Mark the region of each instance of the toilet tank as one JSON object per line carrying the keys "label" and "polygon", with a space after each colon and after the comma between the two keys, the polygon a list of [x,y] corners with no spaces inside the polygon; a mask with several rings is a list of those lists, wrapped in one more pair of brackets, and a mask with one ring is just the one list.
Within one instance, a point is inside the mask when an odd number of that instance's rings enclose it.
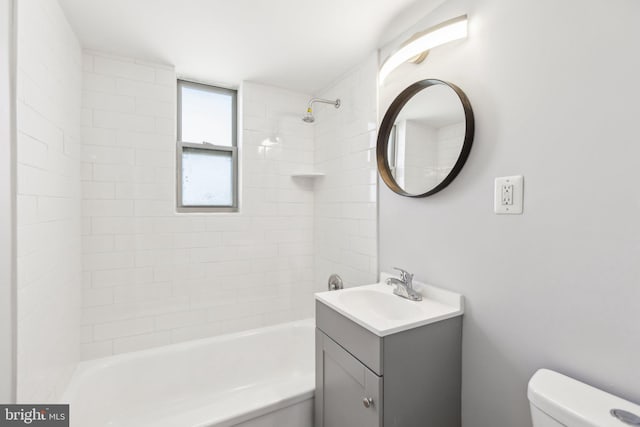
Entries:
{"label": "toilet tank", "polygon": [[[600,390],[578,381],[553,371],[542,369],[535,373],[529,382],[528,389],[528,396],[530,403],[533,427],[627,427],[636,425],[640,426],[640,406]],[[621,410],[619,416],[628,418],[626,423],[622,421],[611,413],[613,409]],[[638,424],[634,424],[634,413],[637,418]]]}

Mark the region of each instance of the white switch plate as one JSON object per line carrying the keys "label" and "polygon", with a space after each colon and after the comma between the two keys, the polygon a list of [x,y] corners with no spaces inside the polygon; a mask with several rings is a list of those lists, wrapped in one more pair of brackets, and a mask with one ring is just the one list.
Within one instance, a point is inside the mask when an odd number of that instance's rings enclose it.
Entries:
{"label": "white switch plate", "polygon": [[522,214],[523,210],[523,176],[509,176],[507,177],[500,177],[495,179],[494,206],[494,210],[496,214]]}

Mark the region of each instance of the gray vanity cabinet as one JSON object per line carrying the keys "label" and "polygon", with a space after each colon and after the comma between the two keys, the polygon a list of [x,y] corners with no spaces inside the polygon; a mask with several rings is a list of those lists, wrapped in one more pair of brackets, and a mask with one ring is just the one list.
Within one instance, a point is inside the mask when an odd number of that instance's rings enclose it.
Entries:
{"label": "gray vanity cabinet", "polygon": [[461,365],[461,317],[455,317],[382,337],[377,336],[321,302],[316,302],[316,370],[315,427],[461,427],[460,409]]}
{"label": "gray vanity cabinet", "polygon": [[324,408],[322,421],[324,426],[328,427],[363,426],[377,426],[381,425],[382,410],[381,412],[382,379],[341,347],[321,332],[316,331],[316,340],[323,369]]}

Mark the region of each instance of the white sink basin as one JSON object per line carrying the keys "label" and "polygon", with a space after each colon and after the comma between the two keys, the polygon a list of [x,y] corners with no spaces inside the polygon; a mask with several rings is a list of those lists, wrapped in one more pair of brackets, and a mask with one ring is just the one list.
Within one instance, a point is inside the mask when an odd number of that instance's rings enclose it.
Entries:
{"label": "white sink basin", "polygon": [[382,273],[380,283],[335,291],[320,292],[315,295],[316,300],[330,307],[380,337],[443,320],[463,314],[463,297],[459,294],[414,281],[414,289],[420,293],[423,297],[422,301],[411,301],[393,294],[393,286],[386,285],[385,281],[392,275]]}
{"label": "white sink basin", "polygon": [[368,289],[361,289],[357,288],[350,292],[341,292],[337,299],[345,306],[362,313],[382,319],[398,320],[409,319],[420,315],[421,311],[417,306],[411,305],[409,301],[402,299],[395,295]]}

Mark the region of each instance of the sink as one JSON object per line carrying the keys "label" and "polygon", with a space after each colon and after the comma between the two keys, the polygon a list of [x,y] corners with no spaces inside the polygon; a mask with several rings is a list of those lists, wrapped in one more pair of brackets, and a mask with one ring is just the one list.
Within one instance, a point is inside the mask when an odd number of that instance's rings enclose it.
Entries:
{"label": "sink", "polygon": [[379,283],[333,291],[321,292],[314,295],[317,301],[326,305],[380,337],[458,316],[463,314],[463,299],[462,295],[420,282],[414,280],[414,289],[424,297],[421,301],[412,301],[393,294],[392,286],[386,285],[386,279],[393,276],[382,272]]}
{"label": "sink", "polygon": [[383,319],[399,320],[412,318],[420,314],[421,310],[409,301],[394,295],[367,289],[357,289],[350,292],[342,292],[338,297],[341,302],[347,306],[371,316],[379,317]]}

